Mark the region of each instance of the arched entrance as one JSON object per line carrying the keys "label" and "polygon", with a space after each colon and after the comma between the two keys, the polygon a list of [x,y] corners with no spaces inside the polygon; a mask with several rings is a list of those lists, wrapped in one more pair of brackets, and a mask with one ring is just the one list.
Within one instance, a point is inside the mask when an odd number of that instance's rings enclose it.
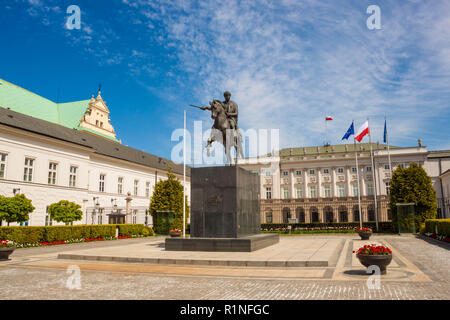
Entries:
{"label": "arched entrance", "polygon": [[284,207],[282,213],[283,219],[283,223],[289,223],[289,219],[291,218],[291,213],[290,208],[285,207],[285,209]]}
{"label": "arched entrance", "polygon": [[326,223],[330,223],[334,222],[334,215],[332,207],[328,206],[326,206],[323,210],[324,216],[324,220]]}
{"label": "arched entrance", "polygon": [[355,222],[359,222],[360,220],[359,211],[359,207],[358,205],[354,205],[352,210],[353,214],[353,221]]}
{"label": "arched entrance", "polygon": [[348,216],[347,207],[345,206],[340,206],[338,210],[339,214],[339,222],[348,222]]}
{"label": "arched entrance", "polygon": [[302,207],[298,207],[296,210],[296,214],[298,222],[301,223],[305,223],[305,212],[303,208]]}
{"label": "arched entrance", "polygon": [[317,208],[315,207],[311,207],[310,210],[311,223],[317,222],[321,222],[319,220],[319,213]]}
{"label": "arched entrance", "polygon": [[374,207],[373,205],[369,205],[367,208],[368,214],[368,221],[372,222],[375,221],[375,212]]}

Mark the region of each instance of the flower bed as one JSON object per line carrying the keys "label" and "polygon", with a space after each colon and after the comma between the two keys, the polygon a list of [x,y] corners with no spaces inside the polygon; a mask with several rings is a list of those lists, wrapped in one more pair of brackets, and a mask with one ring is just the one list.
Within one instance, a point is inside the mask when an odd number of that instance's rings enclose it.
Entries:
{"label": "flower bed", "polygon": [[425,232],[421,235],[428,237],[441,241],[448,243],[450,243],[450,237],[446,235],[440,235],[433,233],[429,232]]}

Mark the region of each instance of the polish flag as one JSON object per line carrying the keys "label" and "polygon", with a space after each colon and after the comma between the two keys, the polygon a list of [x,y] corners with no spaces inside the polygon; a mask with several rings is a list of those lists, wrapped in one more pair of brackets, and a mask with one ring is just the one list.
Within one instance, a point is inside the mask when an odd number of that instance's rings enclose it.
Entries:
{"label": "polish flag", "polygon": [[325,118],[326,121],[330,121],[334,119],[330,116],[326,116],[326,120]]}
{"label": "polish flag", "polygon": [[355,139],[359,142],[361,142],[364,136],[370,133],[369,130],[369,124],[367,120],[358,130],[357,135],[356,133]]}

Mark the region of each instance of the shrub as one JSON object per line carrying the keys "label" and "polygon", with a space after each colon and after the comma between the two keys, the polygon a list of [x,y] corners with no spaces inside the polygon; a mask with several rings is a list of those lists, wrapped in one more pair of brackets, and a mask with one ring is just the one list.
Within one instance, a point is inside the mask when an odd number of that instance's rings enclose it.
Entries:
{"label": "shrub", "polygon": [[[413,163],[407,168],[403,168],[399,167],[393,172],[390,189],[390,199],[389,201],[392,214],[392,221],[393,227],[397,232],[398,222],[397,203],[415,203],[414,210],[414,219],[416,231],[418,231],[421,223],[422,223],[427,219],[432,219],[436,218],[437,212],[436,192],[435,192],[432,181],[423,168],[415,163]],[[411,224],[412,221],[403,221],[407,226]]]}
{"label": "shrub", "polygon": [[[176,228],[182,229],[183,225],[183,186],[172,172],[170,166],[167,171],[168,179],[157,182],[151,199],[150,209],[153,219],[153,226],[155,231],[159,234],[167,234],[169,229]],[[186,200],[185,207],[185,215],[186,224],[189,216],[189,207]],[[167,212],[173,212],[173,216],[170,214]]]}
{"label": "shrub", "polygon": [[119,235],[138,236],[142,236],[144,231],[145,227],[144,225],[136,224],[125,224],[121,225],[118,225],[119,229]]}
{"label": "shrub", "polygon": [[8,240],[19,245],[25,246],[47,242],[62,241],[74,241],[84,239],[98,239],[96,238],[110,239],[115,238],[116,228],[122,229],[122,232],[127,231],[128,235],[143,235],[144,225],[139,225],[130,224],[128,225],[87,225],[65,226],[35,226],[22,227],[17,226],[11,227],[0,227],[0,240]]}
{"label": "shrub", "polygon": [[24,222],[29,220],[29,214],[34,211],[35,208],[32,204],[31,200],[27,198],[24,194],[19,194],[12,197],[8,197],[0,196],[0,220],[5,220],[8,224],[12,222]]}
{"label": "shrub", "polygon": [[[360,222],[336,222],[332,223],[294,223],[290,224],[286,223],[271,223],[261,224],[261,231],[281,231],[283,232],[288,231],[288,226],[292,227],[291,228],[291,232],[296,230],[301,231],[323,231],[327,230],[331,231],[343,231],[347,230],[352,232],[356,229],[360,227]],[[385,232],[389,233],[392,232],[392,226],[391,222],[379,222],[379,232]],[[363,222],[364,226],[370,228],[376,232],[376,222]]]}
{"label": "shrub", "polygon": [[425,231],[431,233],[436,233],[437,230],[437,234],[442,235],[449,236],[450,234],[450,219],[429,219],[425,221]]}

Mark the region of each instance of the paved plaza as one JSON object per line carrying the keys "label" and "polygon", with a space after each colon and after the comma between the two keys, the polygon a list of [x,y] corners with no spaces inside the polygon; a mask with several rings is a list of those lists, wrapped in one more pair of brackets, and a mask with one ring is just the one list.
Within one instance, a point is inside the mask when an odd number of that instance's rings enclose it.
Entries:
{"label": "paved plaza", "polygon": [[[282,236],[278,245],[249,253],[165,252],[163,247],[164,239],[160,237],[68,245],[57,247],[18,249],[12,256],[10,261],[0,262],[1,299],[301,299],[450,299],[450,246],[414,236],[374,235],[370,241],[361,241],[357,235]],[[369,289],[364,268],[351,252],[367,242],[386,245],[393,250],[394,258],[388,269],[388,274],[381,276],[380,289]],[[80,269],[80,290],[67,288],[67,282],[74,265]],[[223,261],[236,261],[227,264]]]}

